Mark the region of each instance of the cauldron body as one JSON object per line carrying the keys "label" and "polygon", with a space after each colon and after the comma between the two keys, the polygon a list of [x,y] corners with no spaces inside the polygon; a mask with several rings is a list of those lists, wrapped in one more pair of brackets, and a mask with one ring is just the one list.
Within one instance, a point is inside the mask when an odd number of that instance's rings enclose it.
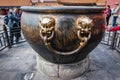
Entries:
{"label": "cauldron body", "polygon": [[[65,64],[78,62],[86,58],[89,53],[98,45],[102,38],[104,31],[105,22],[104,17],[103,10],[104,12],[104,7],[100,7],[82,6],[60,6],[56,7],[22,7],[23,12],[21,20],[22,30],[24,35],[28,42],[35,51],[42,57],[46,60],[53,63],[61,64]],[[83,37],[86,41],[82,41]],[[83,24],[82,22],[83,20]],[[51,27],[52,25],[52,29]],[[89,40],[88,38],[89,36]],[[83,43],[83,47],[82,45]]]}

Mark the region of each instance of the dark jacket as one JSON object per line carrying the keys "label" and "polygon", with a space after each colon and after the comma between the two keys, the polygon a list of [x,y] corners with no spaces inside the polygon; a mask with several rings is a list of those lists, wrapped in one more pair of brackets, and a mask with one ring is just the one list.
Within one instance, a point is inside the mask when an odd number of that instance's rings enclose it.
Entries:
{"label": "dark jacket", "polygon": [[19,27],[19,20],[17,16],[14,12],[10,11],[8,13],[8,19],[9,17],[8,23],[9,24],[7,24],[9,28],[13,28],[14,24],[18,25]]}
{"label": "dark jacket", "polygon": [[109,9],[108,12],[107,17],[110,17],[111,15],[111,9]]}

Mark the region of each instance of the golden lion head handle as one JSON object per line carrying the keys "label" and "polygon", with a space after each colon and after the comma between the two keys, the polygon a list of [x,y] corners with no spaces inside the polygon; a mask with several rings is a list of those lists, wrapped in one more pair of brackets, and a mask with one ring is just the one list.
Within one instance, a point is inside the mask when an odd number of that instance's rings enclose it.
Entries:
{"label": "golden lion head handle", "polygon": [[83,16],[81,18],[80,16],[77,20],[77,26],[76,26],[78,30],[77,33],[78,38],[80,39],[80,43],[81,47],[84,47],[89,39],[91,38],[91,29],[93,25],[92,21],[89,17]]}
{"label": "golden lion head handle", "polygon": [[45,18],[41,18],[43,19],[41,20],[39,25],[41,29],[40,30],[40,36],[44,41],[46,46],[47,45],[48,45],[50,40],[54,37],[54,33],[55,21],[53,18],[49,17],[43,17]]}
{"label": "golden lion head handle", "polygon": [[92,20],[90,18],[86,17],[79,17],[76,22],[77,27],[76,25],[77,31],[77,36],[80,41],[78,42],[80,42],[79,45],[75,50],[66,52],[59,51],[55,49],[51,46],[50,40],[52,40],[54,36],[55,32],[54,29],[55,31],[55,19],[50,17],[43,17],[42,20],[41,20],[39,25],[40,29],[40,36],[43,40],[48,49],[52,52],[57,54],[68,55],[73,54],[79,51],[86,45],[88,40],[90,39],[91,35],[91,28],[93,25],[92,24]]}

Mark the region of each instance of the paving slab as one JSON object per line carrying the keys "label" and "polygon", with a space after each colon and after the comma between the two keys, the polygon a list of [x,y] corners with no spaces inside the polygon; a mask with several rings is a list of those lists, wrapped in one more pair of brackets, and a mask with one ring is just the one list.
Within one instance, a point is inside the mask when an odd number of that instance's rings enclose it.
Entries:
{"label": "paving slab", "polygon": [[[14,45],[11,49],[6,48],[6,49],[0,52],[0,80],[63,80],[58,78],[48,77],[48,76],[43,74],[42,72],[38,72],[37,68],[36,57],[36,53],[30,46],[27,42],[25,42],[23,43]],[[111,50],[109,46],[101,44],[100,44],[89,54],[90,62],[90,67],[88,71],[80,77],[76,78],[71,80],[120,80],[120,53],[114,50]]]}

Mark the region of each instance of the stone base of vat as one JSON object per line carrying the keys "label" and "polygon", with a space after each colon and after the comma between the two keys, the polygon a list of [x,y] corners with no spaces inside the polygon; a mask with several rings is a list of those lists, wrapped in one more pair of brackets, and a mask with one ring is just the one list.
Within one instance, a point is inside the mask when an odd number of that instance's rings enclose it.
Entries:
{"label": "stone base of vat", "polygon": [[88,70],[89,66],[89,57],[87,57],[83,60],[79,62],[70,64],[57,64],[49,62],[44,59],[38,55],[37,56],[37,63],[38,69],[41,73],[42,72],[47,76],[58,78],[65,79],[69,80],[67,79],[72,79],[80,76]]}

